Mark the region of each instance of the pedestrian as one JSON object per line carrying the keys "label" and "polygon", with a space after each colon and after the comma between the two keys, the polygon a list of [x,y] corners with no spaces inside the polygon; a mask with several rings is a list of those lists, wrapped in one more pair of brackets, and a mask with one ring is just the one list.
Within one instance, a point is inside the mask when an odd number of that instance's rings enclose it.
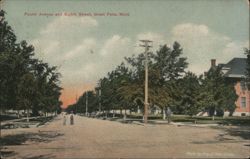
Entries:
{"label": "pedestrian", "polygon": [[73,125],[74,123],[74,118],[72,113],[70,116],[70,125]]}
{"label": "pedestrian", "polygon": [[171,111],[170,107],[167,107],[166,114],[168,122],[169,124],[171,121]]}
{"label": "pedestrian", "polygon": [[63,125],[66,125],[66,115],[63,115]]}

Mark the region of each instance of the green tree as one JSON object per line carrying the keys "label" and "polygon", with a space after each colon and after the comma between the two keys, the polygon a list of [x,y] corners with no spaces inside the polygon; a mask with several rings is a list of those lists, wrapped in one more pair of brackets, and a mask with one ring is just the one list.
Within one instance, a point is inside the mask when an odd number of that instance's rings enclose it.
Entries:
{"label": "green tree", "polygon": [[180,80],[180,96],[181,96],[180,100],[180,104],[181,108],[178,109],[182,109],[182,112],[191,116],[195,115],[199,112],[201,111],[201,107],[198,101],[200,99],[198,99],[200,91],[200,81],[198,77],[193,73],[192,72],[188,72],[184,77],[184,78]]}
{"label": "green tree", "polygon": [[186,60],[188,59],[183,57],[182,58],[183,50],[178,42],[174,42],[173,47],[173,49],[172,49],[166,45],[162,46],[159,51],[157,51],[155,56],[154,57],[155,62],[153,67],[158,69],[160,74],[160,78],[159,81],[161,85],[163,85],[165,81],[174,80],[175,80],[181,77],[185,74],[185,69],[187,68],[188,64]]}
{"label": "green tree", "polygon": [[187,60],[187,58],[183,57],[182,58],[183,50],[178,42],[174,42],[172,49],[166,45],[162,46],[159,51],[157,51],[155,56],[154,57],[154,61],[153,67],[155,71],[153,71],[158,73],[158,77],[157,80],[153,79],[155,83],[152,83],[153,87],[157,88],[157,86],[161,90],[160,94],[163,94],[162,98],[157,100],[162,101],[160,105],[161,106],[163,110],[165,110],[165,106],[171,107],[173,110],[177,110],[177,108],[180,104],[180,89],[178,85],[180,77],[181,78],[182,78],[188,65]]}
{"label": "green tree", "polygon": [[21,79],[20,78],[20,83],[18,85],[18,105],[19,107],[27,110],[26,112],[27,114],[27,121],[29,121],[29,117],[30,113],[29,110],[31,109],[32,105],[32,101],[35,96],[36,88],[36,82],[33,75],[30,73],[26,73],[28,74],[23,75]]}
{"label": "green tree", "polygon": [[96,95],[94,91],[87,91],[85,92],[80,96],[75,105],[75,108],[73,110],[77,113],[86,113],[86,102],[87,100],[88,108],[87,106],[88,110],[87,109],[88,113],[91,113],[98,110],[98,100]]}
{"label": "green tree", "polygon": [[[156,105],[161,107],[164,111],[166,105],[172,107],[177,95],[176,91],[177,91],[176,81],[183,76],[188,65],[185,58],[181,57],[182,53],[182,49],[179,43],[175,42],[172,49],[166,45],[160,48],[161,49],[155,53],[157,54],[149,53],[148,55],[149,65],[148,63],[149,69],[149,98],[150,106]],[[141,108],[143,108],[144,98],[144,70],[145,70],[144,66],[145,54],[140,54],[136,57],[134,56],[127,58],[125,58],[131,69],[131,75],[130,80],[122,84],[119,90],[123,97],[140,105]]]}
{"label": "green tree", "polygon": [[223,93],[222,94],[224,95],[223,102],[224,107],[221,108],[228,111],[229,111],[230,114],[229,114],[231,117],[236,108],[235,102],[238,98],[238,96],[235,91],[234,85],[231,83],[227,83],[227,84],[223,90]]}
{"label": "green tree", "polygon": [[57,67],[53,66],[54,67],[48,67],[47,70],[47,81],[45,87],[45,92],[43,92],[43,97],[45,97],[45,99],[44,104],[45,102],[44,112],[53,112],[57,110],[61,102],[59,99],[59,96],[60,98],[62,88],[59,85],[60,82],[59,79],[61,75],[57,71]]}
{"label": "green tree", "polygon": [[[57,110],[61,103],[59,99],[61,89],[59,80],[60,76],[55,67],[51,67],[46,63],[34,58],[35,51],[33,45],[28,45],[26,41],[17,42],[14,32],[5,19],[2,19],[0,25],[0,34],[1,38],[0,45],[0,100],[1,108],[8,109],[32,109],[37,115],[39,110],[52,111]],[[30,85],[27,84],[31,81]],[[5,13],[2,10],[1,13]]]}
{"label": "green tree", "polygon": [[246,81],[248,89],[250,90],[250,50],[246,48],[245,49],[245,54],[247,57],[246,73]]}
{"label": "green tree", "polygon": [[202,88],[199,97],[200,101],[199,101],[202,106],[209,111],[210,116],[214,116],[215,110],[217,113],[217,115],[223,115],[224,110],[234,111],[236,107],[235,102],[237,98],[237,95],[235,91],[232,83],[227,82],[221,71],[221,67],[217,66],[219,67],[213,67],[206,73],[205,77],[202,81]]}
{"label": "green tree", "polygon": [[[13,83],[12,78],[13,78],[12,74],[13,70],[12,61],[14,61],[13,57],[14,59],[13,53],[15,50],[16,37],[12,29],[8,24],[6,20],[3,17],[0,22],[0,70],[0,99],[1,109],[5,108],[6,109],[10,108],[16,101],[17,100],[13,99],[13,103],[10,102],[10,96],[12,89],[10,83]],[[3,15],[6,13],[2,10],[0,10],[1,15],[5,16]]]}

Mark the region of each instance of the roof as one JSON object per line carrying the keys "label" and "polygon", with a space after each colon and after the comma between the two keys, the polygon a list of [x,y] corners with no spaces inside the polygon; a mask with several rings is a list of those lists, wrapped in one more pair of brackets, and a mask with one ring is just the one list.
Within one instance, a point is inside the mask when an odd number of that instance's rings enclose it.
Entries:
{"label": "roof", "polygon": [[247,61],[247,59],[245,58],[234,58],[226,64],[219,64],[219,66],[222,66],[222,70],[224,74],[226,77],[230,77],[241,78],[245,76]]}

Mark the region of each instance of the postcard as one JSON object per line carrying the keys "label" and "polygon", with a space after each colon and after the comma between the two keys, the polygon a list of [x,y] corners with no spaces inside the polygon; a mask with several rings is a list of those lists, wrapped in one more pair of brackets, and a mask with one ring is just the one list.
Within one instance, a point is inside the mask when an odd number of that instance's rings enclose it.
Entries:
{"label": "postcard", "polygon": [[25,158],[29,159],[42,158],[166,158],[250,158],[250,63],[249,38],[249,0],[243,0],[127,0],[0,0],[0,93],[1,133],[0,158]]}

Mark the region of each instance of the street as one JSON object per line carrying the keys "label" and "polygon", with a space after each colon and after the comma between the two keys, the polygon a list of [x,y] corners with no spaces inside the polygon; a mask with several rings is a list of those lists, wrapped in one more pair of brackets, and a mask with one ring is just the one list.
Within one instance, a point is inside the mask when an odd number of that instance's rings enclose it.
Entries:
{"label": "street", "polygon": [[69,125],[69,115],[67,118],[67,124],[63,126],[63,117],[60,115],[51,122],[41,127],[34,128],[4,129],[1,133],[1,142],[4,146],[3,150],[3,155],[9,158],[165,158],[174,157],[178,158],[183,157],[195,158],[208,157],[221,157],[225,158],[246,157],[250,155],[250,141],[239,136],[230,134],[223,129],[206,127],[196,127],[169,125],[168,124],[160,125],[147,124],[149,125],[127,124],[104,120],[89,118],[78,116],[74,116],[75,121],[75,125]]}

